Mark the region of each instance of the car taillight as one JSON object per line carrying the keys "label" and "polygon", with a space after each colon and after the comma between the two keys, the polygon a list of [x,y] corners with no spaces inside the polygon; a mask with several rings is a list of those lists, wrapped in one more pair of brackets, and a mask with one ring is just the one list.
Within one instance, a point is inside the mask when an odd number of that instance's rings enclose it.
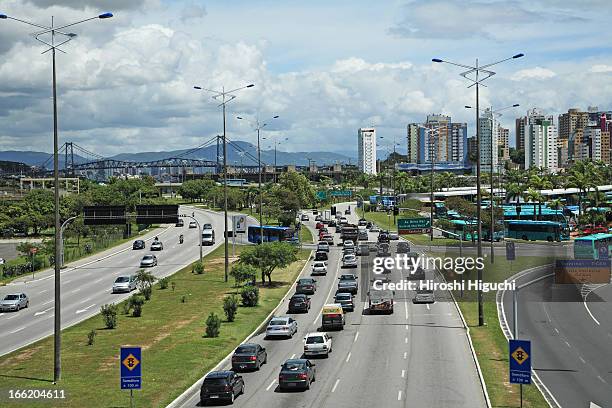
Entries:
{"label": "car taillight", "polygon": [[250,358],[248,358],[252,361],[256,361],[257,357],[255,356],[250,356]]}
{"label": "car taillight", "polygon": [[307,375],[305,374],[299,374],[298,377],[300,379],[306,380],[307,379]]}

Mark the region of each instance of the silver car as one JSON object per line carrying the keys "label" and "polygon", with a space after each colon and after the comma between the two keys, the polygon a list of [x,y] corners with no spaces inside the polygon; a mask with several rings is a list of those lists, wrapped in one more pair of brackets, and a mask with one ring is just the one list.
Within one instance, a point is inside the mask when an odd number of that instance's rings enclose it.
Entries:
{"label": "silver car", "polygon": [[112,293],[130,292],[136,289],[136,275],[131,275],[129,276],[119,276],[115,281],[112,287]]}
{"label": "silver car", "polygon": [[343,268],[356,268],[357,266],[357,259],[354,253],[349,253],[344,255],[342,262],[343,262],[342,267]]}
{"label": "silver car", "polygon": [[25,293],[17,293],[15,294],[9,294],[4,297],[0,302],[0,311],[18,311],[23,308],[27,308],[29,305],[29,299]]}
{"label": "silver car", "polygon": [[279,336],[291,338],[297,331],[297,322],[293,318],[286,316],[272,318],[268,325],[266,329],[266,338]]}
{"label": "silver car", "polygon": [[428,304],[435,303],[435,296],[433,291],[431,290],[417,290],[415,295],[413,299],[413,303],[418,304],[423,303]]}
{"label": "silver car", "polygon": [[151,245],[150,251],[159,251],[163,250],[163,243],[160,241],[154,241]]}
{"label": "silver car", "polygon": [[157,259],[155,255],[149,254],[143,257],[140,263],[141,268],[142,267],[152,267],[157,265]]}

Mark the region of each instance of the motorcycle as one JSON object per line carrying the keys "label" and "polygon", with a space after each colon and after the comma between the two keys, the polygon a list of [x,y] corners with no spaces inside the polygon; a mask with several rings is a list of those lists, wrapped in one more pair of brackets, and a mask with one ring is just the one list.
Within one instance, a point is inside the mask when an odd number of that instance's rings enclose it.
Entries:
{"label": "motorcycle", "polygon": [[179,239],[179,244],[183,244],[184,239],[182,234],[181,236],[180,234]]}

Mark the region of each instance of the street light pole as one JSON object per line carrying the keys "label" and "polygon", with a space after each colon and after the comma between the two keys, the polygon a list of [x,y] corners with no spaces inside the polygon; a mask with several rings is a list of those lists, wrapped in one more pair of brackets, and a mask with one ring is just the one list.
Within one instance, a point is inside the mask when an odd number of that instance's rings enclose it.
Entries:
{"label": "street light pole", "polygon": [[[467,69],[459,75],[472,82],[467,88],[475,86],[476,100],[476,133],[477,155],[477,235],[477,256],[482,259],[482,237],[481,214],[481,168],[480,145],[479,108],[479,86],[486,80],[497,73],[488,69],[490,67],[509,60],[523,57],[524,53],[520,53],[508,58],[492,63],[480,66],[477,58],[474,66],[464,65],[444,60],[437,58],[433,58],[432,61],[438,63],[445,63]],[[479,326],[484,326],[484,320],[483,293],[479,284],[478,293],[478,314]],[[482,268],[478,268],[478,280],[482,283],[483,276],[483,272]],[[469,75],[474,75],[474,78],[470,78]],[[479,76],[482,72],[483,76]]]}
{"label": "street light pole", "polygon": [[223,86],[221,91],[208,89],[198,86],[194,86],[194,89],[206,91],[213,94],[212,98],[221,103],[218,105],[222,107],[223,121],[223,164],[224,192],[224,281],[227,282],[229,277],[229,258],[228,235],[228,221],[227,198],[227,149],[226,126],[226,104],[237,98],[233,93],[244,89],[254,87],[254,83],[227,91],[225,91],[225,87]]}
{"label": "street light pole", "polygon": [[[0,19],[9,19],[42,29],[32,34],[35,39],[49,47],[44,53],[51,50],[52,60],[52,83],[53,105],[53,143],[54,149],[53,153],[54,175],[54,240],[54,323],[54,384],[61,380],[61,291],[60,266],[62,253],[61,244],[61,229],[62,225],[59,210],[60,203],[59,186],[59,156],[57,96],[56,63],[56,49],[62,51],[59,47],[67,43],[78,35],[66,32],[62,29],[96,19],[107,19],[113,17],[112,13],[107,12],[100,15],[60,26],[55,26],[54,17],[51,18],[51,26],[44,26],[13,17],[0,12]],[[63,41],[56,43],[56,34],[65,37]],[[45,40],[40,37],[50,33],[50,40]]]}

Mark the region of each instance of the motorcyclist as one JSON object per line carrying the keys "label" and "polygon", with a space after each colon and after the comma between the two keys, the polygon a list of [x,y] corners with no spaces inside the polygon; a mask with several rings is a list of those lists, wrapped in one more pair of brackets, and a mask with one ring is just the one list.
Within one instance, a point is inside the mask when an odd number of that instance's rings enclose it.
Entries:
{"label": "motorcyclist", "polygon": [[179,237],[179,243],[182,244],[184,240],[183,234],[182,233]]}
{"label": "motorcyclist", "polygon": [[155,235],[154,241],[159,241],[158,237],[156,236]]}
{"label": "motorcyclist", "polygon": [[196,216],[195,215],[195,212],[192,212],[192,217]]}

